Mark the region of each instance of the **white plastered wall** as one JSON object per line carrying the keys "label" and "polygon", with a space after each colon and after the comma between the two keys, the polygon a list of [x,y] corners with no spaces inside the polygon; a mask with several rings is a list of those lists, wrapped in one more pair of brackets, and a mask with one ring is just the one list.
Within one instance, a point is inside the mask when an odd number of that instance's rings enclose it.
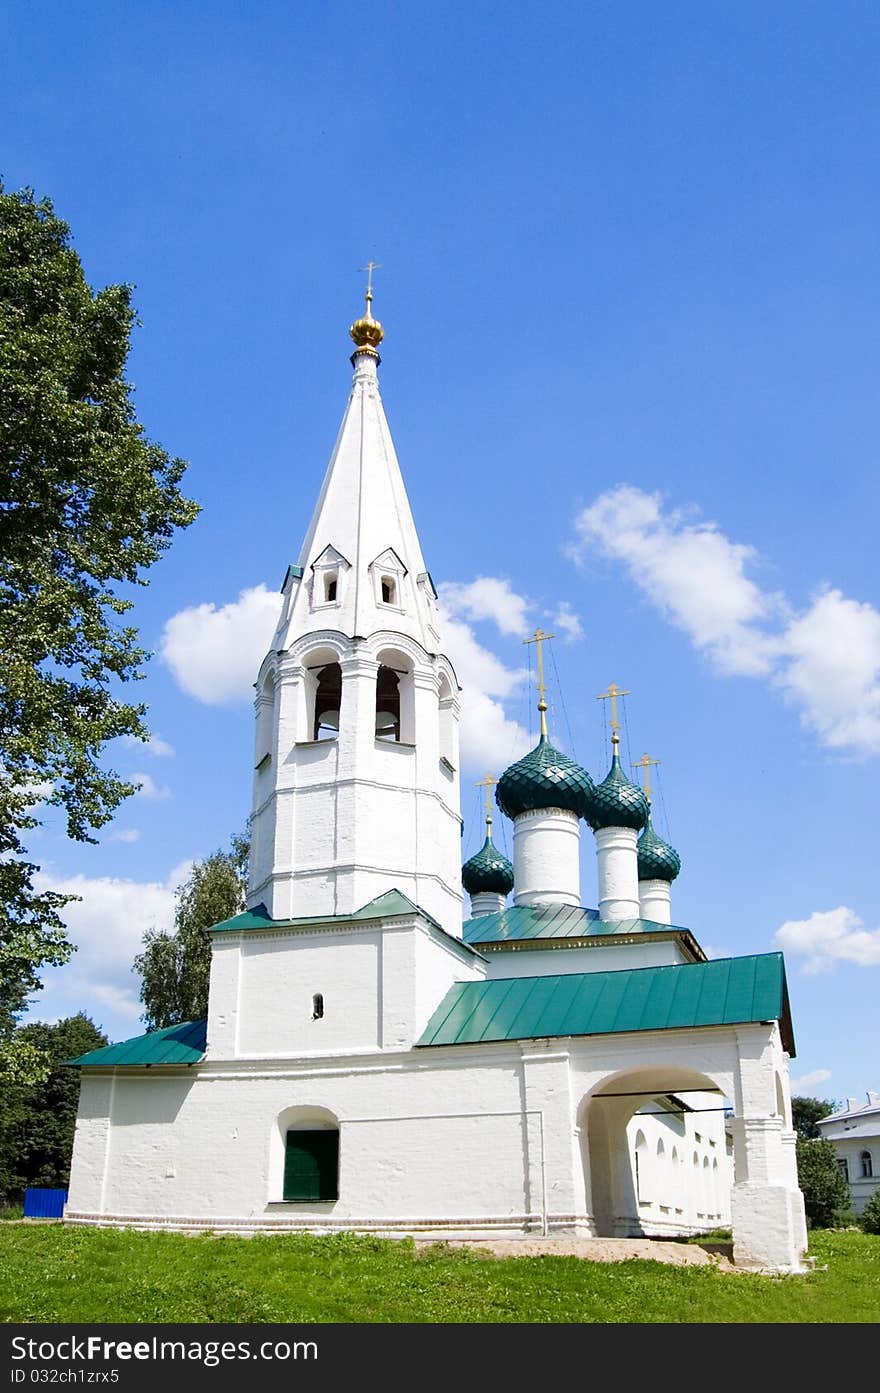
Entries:
{"label": "white plastered wall", "polygon": [[[307,1060],[211,1062],[183,1071],[118,1071],[115,1080],[93,1075],[84,1091],[84,1126],[77,1135],[68,1218],[85,1222],[170,1222],[179,1227],[359,1227],[385,1230],[604,1232],[633,1218],[622,1199],[633,1182],[625,1130],[637,1101],[596,1096],[602,1091],[627,1091],[627,1079],[647,1095],[677,1087],[715,1085],[742,1110],[732,1123],[737,1167],[732,1206],[736,1258],[744,1265],[798,1271],[806,1244],[785,1147],[785,1119],[775,1112],[778,1068],[786,1064],[775,1025],[443,1048]],[[340,1192],[332,1205],[281,1203],[278,1160],[279,1119],[290,1108],[322,1109],[338,1119],[340,1131]],[[596,1105],[611,1110],[613,1126],[596,1129]],[[101,1122],[111,1108],[111,1127]]]}

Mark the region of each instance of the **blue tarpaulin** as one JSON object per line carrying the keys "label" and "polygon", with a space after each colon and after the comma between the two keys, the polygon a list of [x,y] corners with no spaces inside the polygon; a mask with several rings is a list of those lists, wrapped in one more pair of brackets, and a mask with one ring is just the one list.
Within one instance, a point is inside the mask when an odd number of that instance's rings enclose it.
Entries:
{"label": "blue tarpaulin", "polygon": [[67,1189],[41,1188],[28,1188],[25,1193],[23,1214],[27,1218],[61,1218],[68,1195]]}

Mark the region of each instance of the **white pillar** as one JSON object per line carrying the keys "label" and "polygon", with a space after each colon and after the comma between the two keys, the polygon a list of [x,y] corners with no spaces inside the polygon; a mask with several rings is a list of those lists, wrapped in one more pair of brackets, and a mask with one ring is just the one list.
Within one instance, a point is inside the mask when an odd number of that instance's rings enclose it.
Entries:
{"label": "white pillar", "polygon": [[671,887],[669,882],[659,879],[639,879],[638,884],[638,893],[641,918],[660,923],[671,924]]}
{"label": "white pillar", "polygon": [[498,892],[482,891],[471,895],[471,916],[476,917],[500,912],[504,910],[506,903],[506,897]]}
{"label": "white pillar", "polygon": [[579,843],[579,816],[574,812],[558,808],[542,808],[524,812],[516,817],[514,824],[514,905],[562,904],[580,906]]}
{"label": "white pillar", "polygon": [[776,1117],[759,1119],[734,1118],[731,1123],[735,1146],[737,1178],[731,1193],[731,1213],[734,1242],[734,1261],[738,1266],[763,1270],[797,1272],[806,1270],[804,1255],[807,1240],[803,1200],[800,1190],[789,1188],[782,1120]]}
{"label": "white pillar", "polygon": [[637,858],[637,829],[622,827],[599,828],[595,833],[598,867],[599,913],[601,920],[612,921],[641,917],[640,910]]}

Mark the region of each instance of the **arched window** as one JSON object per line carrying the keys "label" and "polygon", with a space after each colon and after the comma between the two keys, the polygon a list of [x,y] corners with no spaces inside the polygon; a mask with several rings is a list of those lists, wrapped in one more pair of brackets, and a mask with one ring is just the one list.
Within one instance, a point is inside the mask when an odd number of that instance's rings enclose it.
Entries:
{"label": "arched window", "polygon": [[324,596],[325,602],[332,603],[336,601],[337,597],[337,587],[338,583],[336,573],[331,572],[327,572],[324,577]]}
{"label": "arched window", "polygon": [[440,759],[451,769],[455,769],[457,762],[455,735],[455,720],[454,709],[455,697],[450,682],[445,673],[441,675],[438,697],[438,726]]}
{"label": "arched window", "polygon": [[342,675],[340,665],[334,662],[320,668],[317,674],[314,717],[312,739],[316,741],[337,738],[339,730],[342,690]]}
{"label": "arched window", "polygon": [[274,738],[275,700],[275,683],[273,674],[269,673],[260,687],[256,704],[257,714],[255,740],[255,767],[260,768],[271,756]]}
{"label": "arched window", "polygon": [[312,1020],[319,1020],[323,1018],[324,1014],[324,999],[322,993],[317,993],[313,995],[313,1005]]}
{"label": "arched window", "polygon": [[397,605],[396,590],[396,581],[394,577],[383,575],[380,582],[381,588],[381,598],[383,603],[393,605]]}
{"label": "arched window", "polygon": [[643,1133],[640,1129],[636,1135],[634,1164],[636,1197],[639,1204],[650,1204],[650,1198],[649,1156],[647,1142]]}
{"label": "arched window", "polygon": [[391,668],[381,664],[378,670],[376,688],[376,716],[375,729],[376,739],[400,742],[401,714],[400,682],[398,674]]}
{"label": "arched window", "polygon": [[862,1178],[873,1178],[873,1170],[871,1153],[865,1150],[860,1153],[861,1173]]}

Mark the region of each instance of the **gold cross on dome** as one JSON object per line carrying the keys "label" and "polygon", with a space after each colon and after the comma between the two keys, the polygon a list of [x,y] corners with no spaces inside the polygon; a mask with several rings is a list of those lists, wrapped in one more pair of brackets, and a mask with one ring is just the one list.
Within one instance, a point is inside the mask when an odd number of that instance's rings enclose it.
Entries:
{"label": "gold cross on dome", "polygon": [[611,683],[606,691],[597,696],[597,700],[611,700],[611,715],[610,724],[612,735],[612,743],[616,746],[619,742],[619,733],[620,726],[617,716],[617,703],[618,699],[630,694],[629,689],[620,689],[616,683]]}
{"label": "gold cross on dome", "polygon": [[542,642],[555,638],[554,634],[545,633],[538,627],[533,636],[523,641],[525,645],[536,644],[539,701],[538,708],[541,718],[541,737],[547,737],[547,730],[546,713],[547,709],[546,696],[546,689],[544,681],[543,656]]}
{"label": "gold cross on dome", "polygon": [[498,782],[491,773],[487,773],[483,779],[477,782],[477,788],[483,787],[486,789],[484,803],[487,828],[491,828],[492,820],[492,789]]}
{"label": "gold cross on dome", "polygon": [[381,269],[381,264],[370,260],[367,265],[359,269],[368,273],[368,280],[366,294],[366,301],[368,310],[373,298],[372,285],[372,276],[374,269]]}
{"label": "gold cross on dome", "polygon": [[639,759],[634,761],[633,768],[644,768],[644,792],[650,803],[651,795],[650,770],[651,766],[658,766],[662,761],[651,757],[646,753]]}

